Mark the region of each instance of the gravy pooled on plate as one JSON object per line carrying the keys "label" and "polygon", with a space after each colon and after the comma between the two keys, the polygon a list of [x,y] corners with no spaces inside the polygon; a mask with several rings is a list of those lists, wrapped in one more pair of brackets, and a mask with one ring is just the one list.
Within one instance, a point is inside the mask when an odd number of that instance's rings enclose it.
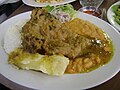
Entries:
{"label": "gravy pooled on plate", "polygon": [[89,38],[93,38],[96,39],[96,42],[92,42],[94,43],[89,47],[88,46],[87,52],[89,52],[83,55],[70,60],[70,62],[66,70],[66,73],[79,73],[88,72],[97,68],[107,63],[108,62],[109,62],[113,55],[113,47],[112,42],[105,32],[101,31],[103,30],[97,27],[97,26],[93,24],[88,21],[83,20],[78,18],[75,19],[69,22],[65,23],[66,25],[69,29],[69,30],[74,32],[80,35],[83,35]]}

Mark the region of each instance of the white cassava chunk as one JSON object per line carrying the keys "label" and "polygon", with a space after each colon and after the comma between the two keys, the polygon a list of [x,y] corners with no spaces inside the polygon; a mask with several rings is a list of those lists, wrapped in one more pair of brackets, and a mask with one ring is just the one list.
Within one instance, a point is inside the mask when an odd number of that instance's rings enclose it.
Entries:
{"label": "white cassava chunk", "polygon": [[[53,55],[49,56],[45,55],[41,55],[37,53],[33,54],[31,54],[27,52],[21,52],[20,54],[20,50],[16,52],[17,51],[15,51],[11,53],[10,54],[9,63],[14,65],[22,69],[32,70],[36,70],[41,71],[44,73],[48,74],[49,75],[54,75],[59,76],[63,75],[66,69],[68,64],[69,64],[69,59],[64,56],[60,55]],[[18,56],[15,56],[16,55]]]}

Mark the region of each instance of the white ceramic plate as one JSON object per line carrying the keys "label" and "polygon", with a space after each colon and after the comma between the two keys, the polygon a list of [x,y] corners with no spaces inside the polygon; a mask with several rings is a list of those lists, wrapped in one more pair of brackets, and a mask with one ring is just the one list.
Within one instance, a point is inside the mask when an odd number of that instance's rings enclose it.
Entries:
{"label": "white ceramic plate", "polygon": [[79,12],[77,16],[83,19],[88,20],[104,30],[110,37],[112,40],[114,45],[115,51],[114,55],[111,61],[107,64],[91,72],[82,74],[66,74],[60,77],[53,76],[49,76],[40,72],[31,71],[23,70],[18,70],[9,65],[7,61],[7,57],[8,57],[3,48],[3,41],[5,33],[9,27],[13,25],[18,21],[26,19],[29,19],[30,17],[31,12],[26,12],[13,17],[4,22],[0,25],[0,63],[0,73],[7,78],[12,81],[20,85],[34,89],[45,90],[77,90],[89,88],[96,86],[108,80],[118,73],[120,69],[120,47],[119,39],[120,41],[120,35],[115,28],[114,28],[106,22],[96,17]]}
{"label": "white ceramic plate", "polygon": [[65,0],[61,2],[55,3],[38,3],[34,1],[36,0],[22,0],[24,4],[25,3],[27,5],[35,7],[43,7],[49,5],[53,6],[65,4],[70,3],[74,1],[77,1],[75,0]]}
{"label": "white ceramic plate", "polygon": [[120,31],[120,26],[114,19],[113,15],[115,15],[115,14],[112,10],[112,6],[116,5],[120,5],[120,1],[117,2],[110,6],[110,7],[107,12],[107,16],[108,20],[114,27]]}

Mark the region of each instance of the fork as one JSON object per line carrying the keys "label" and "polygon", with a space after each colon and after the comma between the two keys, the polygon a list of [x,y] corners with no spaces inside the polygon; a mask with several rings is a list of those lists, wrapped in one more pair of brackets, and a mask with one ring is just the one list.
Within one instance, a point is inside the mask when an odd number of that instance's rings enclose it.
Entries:
{"label": "fork", "polygon": [[101,20],[102,18],[103,20],[108,21],[107,19],[107,15],[106,10],[105,8],[102,8]]}

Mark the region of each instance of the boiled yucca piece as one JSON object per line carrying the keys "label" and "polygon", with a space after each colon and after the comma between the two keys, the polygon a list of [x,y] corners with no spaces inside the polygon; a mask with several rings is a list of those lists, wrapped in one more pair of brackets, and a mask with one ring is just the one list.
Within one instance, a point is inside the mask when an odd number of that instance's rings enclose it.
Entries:
{"label": "boiled yucca piece", "polygon": [[9,60],[8,60],[10,64],[12,64],[22,69],[33,70],[42,71],[42,72],[47,74],[50,75],[54,75],[59,76],[63,75],[65,71],[67,66],[69,63],[69,59],[64,56],[58,55],[53,55],[49,56],[45,55],[41,55],[37,53],[33,54],[30,54],[30,53],[18,50],[14,50],[16,51],[11,52],[9,56]]}

